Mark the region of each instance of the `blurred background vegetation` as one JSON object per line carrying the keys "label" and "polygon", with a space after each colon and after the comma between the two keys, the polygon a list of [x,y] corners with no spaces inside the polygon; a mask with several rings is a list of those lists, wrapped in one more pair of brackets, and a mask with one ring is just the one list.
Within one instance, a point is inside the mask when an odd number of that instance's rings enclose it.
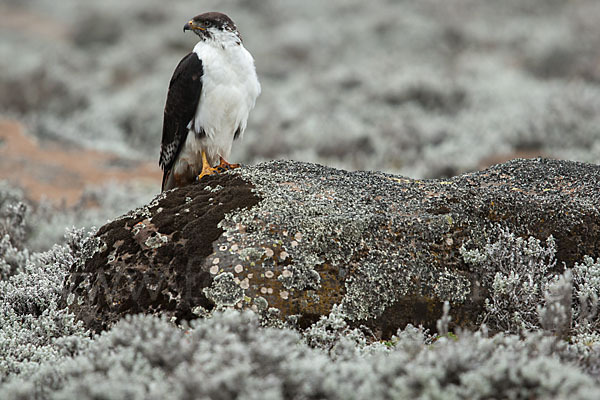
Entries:
{"label": "blurred background vegetation", "polygon": [[[4,0],[0,6],[0,133],[0,180],[6,180],[0,190],[20,194],[34,218],[30,245],[40,250],[59,240],[66,225],[86,226],[97,225],[151,199],[160,189],[160,173],[157,162],[167,84],[177,63],[195,45],[195,35],[181,33],[182,24],[196,14],[211,10],[224,11],[236,21],[249,51],[254,55],[263,92],[251,117],[245,137],[234,145],[232,162],[252,163],[279,158],[313,162],[346,169],[381,170],[417,178],[447,177],[518,157],[544,156],[598,163],[600,159],[600,3],[596,0],[450,0],[304,1],[254,0],[165,2],[158,0],[101,1]],[[22,142],[33,139],[28,148]]]}
{"label": "blurred background vegetation", "polygon": [[[447,320],[436,337],[409,325],[391,341],[368,343],[370,336],[349,327],[336,310],[303,333],[262,328],[251,314],[217,314],[185,332],[163,320],[143,315],[124,321],[96,340],[59,302],[65,277],[74,262],[91,254],[90,229],[147,202],[160,191],[159,149],[163,109],[169,80],[178,61],[194,47],[196,36],[181,31],[188,18],[211,9],[227,13],[236,21],[249,51],[254,55],[263,90],[243,140],[236,143],[230,161],[250,164],[281,157],[347,169],[380,170],[416,178],[441,178],[475,170],[516,157],[549,157],[600,163],[600,0],[352,0],[336,1],[300,0],[180,0],[172,3],[159,0],[1,0],[0,5],[0,354],[0,398],[59,397],[69,398],[128,397],[184,397],[185,390],[208,397],[223,396],[223,388],[252,397],[276,397],[280,387],[299,397],[364,398],[390,397],[413,398],[599,398],[600,357],[597,319],[585,319],[596,314],[600,288],[600,260],[585,258],[564,274],[551,278],[538,273],[555,267],[554,242],[519,238],[504,230],[482,247],[463,251],[466,264],[485,269],[487,264],[508,266],[495,276],[486,324],[513,332],[515,319],[534,331],[522,336],[503,334],[488,339],[486,330],[449,336]],[[549,333],[568,323],[574,330],[569,341],[557,341]],[[557,307],[568,299],[572,307]]]}

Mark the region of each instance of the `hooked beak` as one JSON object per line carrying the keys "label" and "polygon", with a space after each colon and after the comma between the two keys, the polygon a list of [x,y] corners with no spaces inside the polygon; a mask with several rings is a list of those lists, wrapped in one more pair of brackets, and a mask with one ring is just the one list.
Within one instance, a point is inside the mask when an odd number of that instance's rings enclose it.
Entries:
{"label": "hooked beak", "polygon": [[196,25],[192,19],[185,24],[183,28],[183,32],[185,32],[187,30],[199,30],[203,31],[206,29]]}

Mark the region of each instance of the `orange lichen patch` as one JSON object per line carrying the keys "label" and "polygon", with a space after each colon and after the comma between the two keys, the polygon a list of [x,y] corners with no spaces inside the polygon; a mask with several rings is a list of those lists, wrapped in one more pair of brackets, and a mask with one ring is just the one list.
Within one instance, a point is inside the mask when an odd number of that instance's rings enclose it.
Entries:
{"label": "orange lichen patch", "polygon": [[86,187],[113,182],[145,182],[159,186],[161,177],[160,169],[153,163],[124,160],[107,153],[77,148],[64,148],[55,143],[40,143],[24,133],[24,127],[17,122],[5,120],[0,122],[0,180],[6,180],[23,188],[31,200],[38,201],[42,198],[57,202],[63,202],[67,205],[73,205],[79,201]]}

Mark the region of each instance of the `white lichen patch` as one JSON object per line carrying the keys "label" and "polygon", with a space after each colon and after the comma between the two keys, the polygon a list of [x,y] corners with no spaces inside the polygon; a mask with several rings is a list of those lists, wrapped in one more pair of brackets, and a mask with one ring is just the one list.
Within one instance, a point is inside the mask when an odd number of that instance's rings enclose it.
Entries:
{"label": "white lichen patch", "polygon": [[217,185],[213,188],[209,185],[208,185],[204,187],[204,189],[205,191],[214,192],[212,193],[217,192],[223,189],[223,186],[219,185]]}
{"label": "white lichen patch", "polygon": [[238,264],[234,267],[234,271],[239,274],[240,273],[244,270],[243,266],[240,264]]}
{"label": "white lichen patch", "polygon": [[233,275],[229,272],[225,272],[215,276],[211,286],[202,290],[206,297],[218,306],[233,306],[240,301],[244,299],[244,292],[240,286],[236,283]]}
{"label": "white lichen patch", "polygon": [[210,267],[209,272],[214,275],[216,275],[219,271],[219,267],[218,265],[214,265]]}
{"label": "white lichen patch", "polygon": [[289,278],[292,277],[293,273],[288,269],[284,269],[281,274],[281,276],[285,278]]}
{"label": "white lichen patch", "polygon": [[372,316],[378,316],[399,297],[406,295],[413,286],[410,275],[405,276],[402,280],[390,281],[389,275],[404,269],[403,267],[391,265],[383,265],[373,262],[369,262],[362,265],[359,274],[352,276],[346,280],[346,290],[347,294],[342,303],[342,307],[346,315],[352,320],[362,320],[370,318]]}
{"label": "white lichen patch", "polygon": [[264,253],[262,249],[257,248],[253,247],[250,247],[240,250],[238,254],[241,258],[247,261],[256,261],[260,260]]}
{"label": "white lichen patch", "polygon": [[99,239],[95,239],[97,240],[96,247],[92,252],[91,254],[101,253],[105,251],[107,248],[107,244]]}
{"label": "white lichen patch", "polygon": [[152,248],[156,248],[160,247],[168,242],[168,236],[157,232],[152,236],[148,237],[144,243],[147,247]]}
{"label": "white lichen patch", "polygon": [[209,315],[209,311],[204,308],[205,307],[200,306],[196,306],[191,309],[192,313],[198,316],[202,317],[206,317]]}
{"label": "white lichen patch", "polygon": [[249,284],[249,280],[248,278],[244,278],[240,283],[240,287],[245,290],[246,289],[248,289],[250,285]]}
{"label": "white lichen patch", "polygon": [[289,297],[289,292],[284,290],[285,291],[280,291],[280,293],[279,294],[282,299],[287,300]]}
{"label": "white lichen patch", "polygon": [[263,311],[267,309],[269,305],[268,306],[268,302],[264,297],[258,296],[260,297],[256,297],[253,302],[254,304],[257,308],[257,310]]}
{"label": "white lichen patch", "polygon": [[116,259],[116,253],[117,249],[113,249],[115,250],[111,251],[107,258],[108,263],[113,263]]}
{"label": "white lichen patch", "polygon": [[274,251],[270,248],[265,248],[265,255],[270,258],[273,257],[274,253]]}
{"label": "white lichen patch", "polygon": [[271,279],[269,278],[273,278],[274,274],[274,272],[269,270],[270,271],[266,271],[264,275],[266,276],[264,277]]}

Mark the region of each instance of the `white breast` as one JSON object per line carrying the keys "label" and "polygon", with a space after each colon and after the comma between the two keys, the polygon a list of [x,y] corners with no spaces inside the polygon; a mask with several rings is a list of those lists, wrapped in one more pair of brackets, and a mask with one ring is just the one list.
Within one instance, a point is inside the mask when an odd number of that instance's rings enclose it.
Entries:
{"label": "white breast", "polygon": [[[231,43],[221,46],[214,43],[201,41],[195,46],[193,51],[203,62],[202,92],[193,123],[189,128],[195,132],[206,132],[206,138],[200,140],[194,147],[199,146],[205,150],[211,164],[217,163],[219,155],[227,160],[230,153],[235,132],[240,128],[240,137],[244,133],[249,113],[254,106],[261,89],[255,72],[254,61],[250,53],[241,44]],[[195,136],[190,131],[187,142]]]}

